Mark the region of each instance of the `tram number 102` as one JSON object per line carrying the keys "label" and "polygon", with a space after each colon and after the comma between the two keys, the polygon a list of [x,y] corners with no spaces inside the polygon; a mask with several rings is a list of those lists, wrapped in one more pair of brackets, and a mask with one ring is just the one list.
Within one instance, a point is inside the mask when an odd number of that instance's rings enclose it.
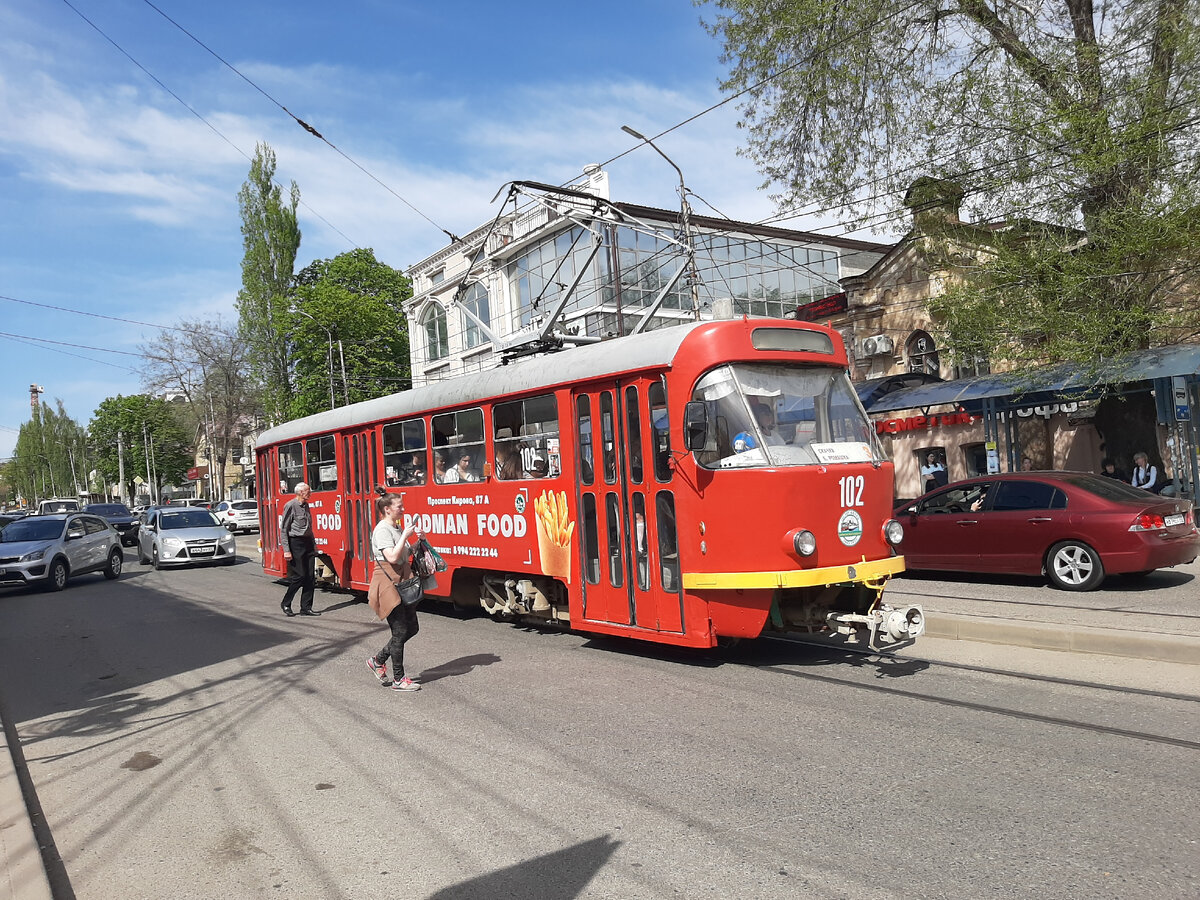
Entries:
{"label": "tram number 102", "polygon": [[839,504],[843,507],[863,506],[862,496],[864,487],[864,478],[861,474],[856,476],[844,476],[840,480],[841,499]]}
{"label": "tram number 102", "polygon": [[317,514],[315,517],[315,524],[317,529],[324,531],[340,531],[343,526],[342,517],[338,514]]}

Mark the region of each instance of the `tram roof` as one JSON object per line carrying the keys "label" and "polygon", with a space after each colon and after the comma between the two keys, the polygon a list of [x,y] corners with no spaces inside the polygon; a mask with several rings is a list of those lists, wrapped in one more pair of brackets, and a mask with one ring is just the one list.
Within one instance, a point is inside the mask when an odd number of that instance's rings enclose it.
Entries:
{"label": "tram roof", "polygon": [[396,419],[434,409],[459,406],[506,394],[519,394],[617,373],[670,364],[683,341],[696,329],[711,326],[712,322],[692,322],[521,360],[500,367],[458,376],[410,390],[341,407],[284,423],[261,433],[259,444],[271,444],[317,433],[340,430],[364,423]]}

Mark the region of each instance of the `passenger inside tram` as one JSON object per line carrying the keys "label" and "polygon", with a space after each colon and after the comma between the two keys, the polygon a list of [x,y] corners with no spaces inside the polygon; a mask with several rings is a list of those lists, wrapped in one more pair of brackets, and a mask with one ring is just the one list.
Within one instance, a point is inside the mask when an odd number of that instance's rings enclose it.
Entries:
{"label": "passenger inside tram", "polygon": [[502,480],[508,480],[519,478],[521,474],[521,468],[520,457],[514,444],[497,442],[496,449],[495,476]]}

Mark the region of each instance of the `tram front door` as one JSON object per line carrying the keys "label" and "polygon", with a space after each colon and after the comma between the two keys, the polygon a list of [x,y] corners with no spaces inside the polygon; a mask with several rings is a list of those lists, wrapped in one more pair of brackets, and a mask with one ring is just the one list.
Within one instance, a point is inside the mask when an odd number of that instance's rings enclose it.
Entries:
{"label": "tram front door", "polygon": [[658,380],[642,379],[574,392],[573,400],[578,452],[578,500],[584,619],[592,621],[662,631],[683,632],[681,597],[677,561],[673,495],[671,491],[664,388]]}

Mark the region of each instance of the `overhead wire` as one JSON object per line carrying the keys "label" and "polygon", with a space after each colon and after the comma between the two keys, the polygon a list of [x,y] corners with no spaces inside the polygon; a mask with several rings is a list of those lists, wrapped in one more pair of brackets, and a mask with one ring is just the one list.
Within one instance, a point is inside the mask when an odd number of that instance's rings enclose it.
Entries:
{"label": "overhead wire", "polygon": [[262,95],[281,110],[308,133],[322,141],[344,159],[423,219],[455,242],[461,239],[439,224],[377,176],[333,143],[314,127],[291,112],[287,107],[178,22],[149,0],[143,2]]}
{"label": "overhead wire", "polygon": [[[210,121],[170,88],[150,70],[134,57],[109,35],[68,0],[61,0],[80,18],[114,47],[119,52],[214,133],[249,162],[253,162],[253,158],[214,125]],[[299,203],[352,246],[362,246],[352,240],[342,231],[301,198]],[[275,184],[282,189],[282,185]]]}

